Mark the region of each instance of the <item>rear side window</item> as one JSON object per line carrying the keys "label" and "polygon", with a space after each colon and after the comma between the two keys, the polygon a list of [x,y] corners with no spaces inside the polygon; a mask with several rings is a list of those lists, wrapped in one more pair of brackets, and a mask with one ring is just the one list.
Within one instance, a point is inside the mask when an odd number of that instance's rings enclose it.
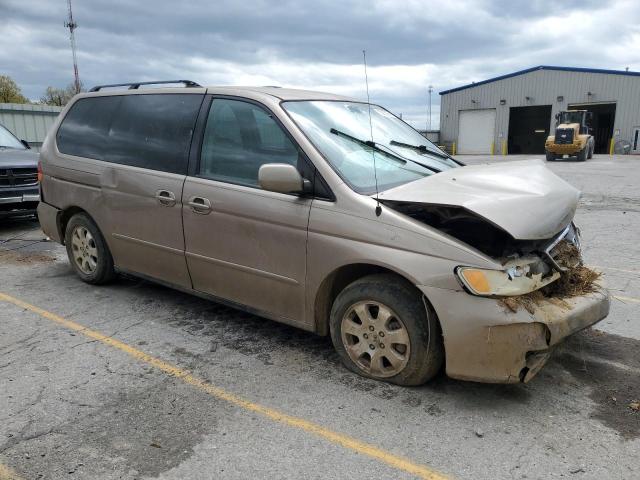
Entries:
{"label": "rear side window", "polygon": [[201,152],[200,175],[212,179],[250,186],[258,186],[258,171],[261,165],[268,163],[287,163],[299,167],[299,161],[304,161],[297,148],[273,118],[263,109],[256,105],[242,101],[223,99],[215,99],[212,104],[205,129]]}
{"label": "rear side window", "polygon": [[66,154],[99,160],[103,160],[103,154],[108,142],[108,132],[113,117],[121,101],[121,96],[90,98],[82,99],[75,103],[67,114],[58,130],[56,140],[59,151]]}
{"label": "rear side window", "polygon": [[79,100],[72,108],[63,121],[57,135],[58,148],[63,153],[91,158],[109,162],[174,173],[186,173],[189,148],[197,115],[203,96],[190,94],[146,94],[87,98]]}

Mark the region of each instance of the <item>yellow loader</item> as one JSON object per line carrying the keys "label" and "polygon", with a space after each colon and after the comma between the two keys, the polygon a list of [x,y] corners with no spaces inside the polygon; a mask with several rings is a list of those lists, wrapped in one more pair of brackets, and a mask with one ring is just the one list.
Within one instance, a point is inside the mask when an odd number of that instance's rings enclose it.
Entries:
{"label": "yellow loader", "polygon": [[565,156],[575,156],[579,162],[592,158],[594,152],[595,144],[594,138],[591,134],[591,129],[589,125],[592,118],[592,113],[585,110],[575,110],[571,111],[561,111],[555,115],[556,123],[554,135],[549,136],[545,143],[546,161],[552,161]]}

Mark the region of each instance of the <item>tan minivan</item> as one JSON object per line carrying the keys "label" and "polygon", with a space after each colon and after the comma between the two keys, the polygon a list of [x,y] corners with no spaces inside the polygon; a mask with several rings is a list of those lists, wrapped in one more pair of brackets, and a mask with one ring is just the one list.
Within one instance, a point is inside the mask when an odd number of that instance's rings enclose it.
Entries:
{"label": "tan minivan", "polygon": [[38,212],[43,231],[54,240],[65,244],[71,264],[83,281],[98,285],[112,280],[117,272],[125,272],[330,337],[345,366],[362,375],[403,385],[418,385],[430,379],[445,365],[449,377],[486,382],[526,382],[535,375],[561,339],[606,317],[610,298],[600,286],[582,294],[555,298],[548,288],[577,267],[560,262],[559,245],[578,247],[578,233],[572,222],[580,193],[536,160],[464,167],[383,107],[331,94],[271,87],[202,87],[186,80],[153,88],[142,83],[100,87],[75,97],[59,116],[41,151],[41,201]]}

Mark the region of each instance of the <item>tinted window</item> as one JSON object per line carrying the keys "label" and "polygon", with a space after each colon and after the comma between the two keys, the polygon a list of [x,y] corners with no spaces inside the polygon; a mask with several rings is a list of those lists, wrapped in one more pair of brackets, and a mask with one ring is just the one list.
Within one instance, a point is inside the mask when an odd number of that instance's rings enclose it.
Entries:
{"label": "tinted window", "polygon": [[268,163],[286,163],[298,166],[300,156],[297,148],[271,116],[263,109],[250,103],[235,100],[215,99],[212,104],[208,117],[203,140],[200,167],[200,174],[209,178],[252,186],[258,186],[258,171],[261,165]]}
{"label": "tinted window", "polygon": [[109,129],[109,146],[105,151],[104,160],[112,162],[170,172],[186,172],[187,157],[196,118],[202,97],[197,95],[166,95],[134,95],[124,96]]}
{"label": "tinted window", "polygon": [[113,117],[123,97],[118,95],[111,97],[99,97],[82,99],[75,103],[64,119],[57,133],[57,145],[60,152],[67,154],[100,160],[104,159],[102,154],[107,147],[107,139],[109,127]]}
{"label": "tinted window", "polygon": [[65,118],[58,132],[57,141],[60,152],[116,163],[169,172],[186,173],[188,153],[197,114],[203,96],[190,94],[167,94],[155,95],[151,94],[87,98],[78,101]]}

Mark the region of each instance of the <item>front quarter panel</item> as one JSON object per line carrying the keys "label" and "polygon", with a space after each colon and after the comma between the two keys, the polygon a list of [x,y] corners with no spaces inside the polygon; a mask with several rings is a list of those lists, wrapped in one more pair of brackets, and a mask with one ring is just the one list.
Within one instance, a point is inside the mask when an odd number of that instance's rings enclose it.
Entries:
{"label": "front quarter panel", "polygon": [[451,238],[383,206],[379,218],[375,213],[376,201],[372,198],[355,194],[351,198],[344,192],[340,192],[338,202],[314,201],[310,214],[307,254],[307,318],[313,318],[314,306],[323,281],[341,267],[362,264],[378,266],[397,273],[415,285],[429,285],[439,288],[459,290],[461,287],[454,272],[455,268],[460,265],[476,266],[480,268],[500,268],[495,261]]}

